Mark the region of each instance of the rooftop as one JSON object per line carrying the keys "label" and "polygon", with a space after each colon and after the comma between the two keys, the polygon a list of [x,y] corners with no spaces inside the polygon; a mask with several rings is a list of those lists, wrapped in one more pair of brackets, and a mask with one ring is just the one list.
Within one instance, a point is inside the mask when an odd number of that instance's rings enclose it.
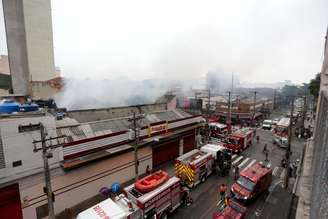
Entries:
{"label": "rooftop", "polygon": [[249,179],[254,182],[258,181],[260,178],[273,170],[259,163],[255,163],[255,164],[245,170],[240,173],[240,175],[245,177]]}
{"label": "rooftop", "polygon": [[[95,121],[83,123],[80,123],[74,119],[65,117],[67,118],[62,121],[57,121],[57,131],[58,135],[66,135],[72,137],[71,141],[80,140],[86,138],[98,136],[122,131],[126,131],[131,128],[131,122],[127,121],[132,117],[125,117]],[[186,118],[191,116],[191,115],[179,109],[174,110],[170,111],[157,112],[149,114],[146,114],[144,118],[139,121],[139,125],[142,127],[148,126],[150,124],[159,122],[176,120]]]}

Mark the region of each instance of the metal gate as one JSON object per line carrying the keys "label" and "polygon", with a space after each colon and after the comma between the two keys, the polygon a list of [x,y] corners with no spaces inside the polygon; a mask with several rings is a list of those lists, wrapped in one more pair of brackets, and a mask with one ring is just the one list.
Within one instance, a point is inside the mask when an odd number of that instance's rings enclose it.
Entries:
{"label": "metal gate", "polygon": [[18,184],[17,183],[1,188],[0,189],[0,217],[6,219],[4,218],[17,219],[23,219],[21,206],[19,188]]}
{"label": "metal gate", "polygon": [[172,141],[164,143],[153,148],[152,152],[153,160],[153,167],[157,166],[158,165],[174,159],[179,156],[179,141],[177,140],[173,141]]}

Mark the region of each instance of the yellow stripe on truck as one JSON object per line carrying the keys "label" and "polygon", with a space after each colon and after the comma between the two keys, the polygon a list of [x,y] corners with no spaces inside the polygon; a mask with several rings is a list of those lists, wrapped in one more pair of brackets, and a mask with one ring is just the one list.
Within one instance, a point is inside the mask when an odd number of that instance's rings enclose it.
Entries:
{"label": "yellow stripe on truck", "polygon": [[194,170],[187,166],[181,163],[176,163],[175,168],[176,174],[179,178],[180,177],[184,174],[190,182],[193,182],[194,180]]}

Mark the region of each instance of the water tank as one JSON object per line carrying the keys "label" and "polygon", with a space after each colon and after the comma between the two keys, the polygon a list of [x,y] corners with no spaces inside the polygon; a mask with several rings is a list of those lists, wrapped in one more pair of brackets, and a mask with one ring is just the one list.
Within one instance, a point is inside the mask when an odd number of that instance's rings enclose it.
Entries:
{"label": "water tank", "polygon": [[33,103],[28,103],[30,104],[23,104],[19,105],[19,108],[20,112],[26,112],[37,111],[39,110],[39,106],[37,104]]}
{"label": "water tank", "polygon": [[10,114],[14,112],[18,112],[20,111],[19,106],[19,104],[13,100],[2,100],[0,103],[0,114]]}

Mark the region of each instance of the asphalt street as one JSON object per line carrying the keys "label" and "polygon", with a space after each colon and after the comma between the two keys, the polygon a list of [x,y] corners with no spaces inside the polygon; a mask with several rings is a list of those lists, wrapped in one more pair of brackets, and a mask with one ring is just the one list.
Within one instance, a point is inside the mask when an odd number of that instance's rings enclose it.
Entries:
{"label": "asphalt street", "polygon": [[[184,206],[179,208],[169,216],[171,218],[195,218],[199,219],[212,218],[212,213],[218,210],[218,206],[217,206],[219,199],[218,186],[223,183],[227,184],[229,190],[234,181],[233,178],[234,174],[232,170],[229,176],[225,177],[222,177],[212,174],[204,183],[197,185],[197,187],[191,190],[191,195],[193,199],[193,204],[189,206]],[[242,154],[233,156],[233,164],[238,165],[241,171],[256,162],[262,162],[273,169],[273,177],[272,186],[282,181],[286,172],[285,169],[280,166],[281,160],[285,154],[285,150],[277,146],[272,144],[273,135],[271,131],[259,129],[257,129],[257,133],[260,137],[260,141],[258,144],[254,138],[253,145],[245,150]],[[246,219],[260,214],[263,205],[266,198],[269,193],[260,195],[256,200],[246,205],[248,212]],[[300,140],[293,136],[291,148],[292,153],[291,162],[299,158],[304,144],[304,140]],[[269,154],[269,161],[264,163],[265,157],[263,150],[264,144],[268,144]],[[173,173],[171,168],[170,172]]]}

